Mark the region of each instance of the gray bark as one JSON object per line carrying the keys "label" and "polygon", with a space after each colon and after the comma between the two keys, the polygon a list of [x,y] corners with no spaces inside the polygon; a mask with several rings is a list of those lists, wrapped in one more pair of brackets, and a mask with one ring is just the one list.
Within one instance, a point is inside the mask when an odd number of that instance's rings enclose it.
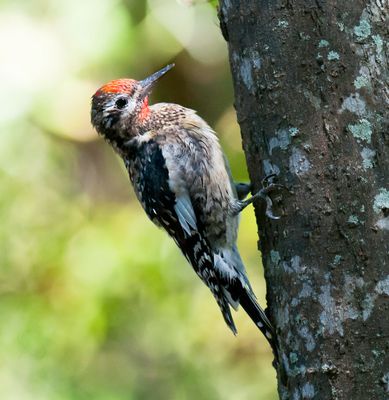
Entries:
{"label": "gray bark", "polygon": [[385,0],[321,1],[220,0],[219,14],[222,31],[228,43],[235,94],[235,104],[250,176],[255,188],[259,190],[262,177],[273,172],[278,173],[278,182],[287,186],[291,192],[277,197],[283,217],[278,221],[266,219],[260,205],[256,203],[256,216],[268,290],[267,297],[270,317],[276,328],[280,354],[277,376],[280,399],[335,399],[360,400],[389,398],[389,140],[387,120],[388,95],[387,84],[387,16],[388,4]]}

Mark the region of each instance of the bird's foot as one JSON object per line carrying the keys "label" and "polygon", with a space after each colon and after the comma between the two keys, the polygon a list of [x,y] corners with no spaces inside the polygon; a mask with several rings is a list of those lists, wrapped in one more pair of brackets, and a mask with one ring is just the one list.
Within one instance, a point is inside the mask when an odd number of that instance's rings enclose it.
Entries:
{"label": "bird's foot", "polygon": [[271,193],[279,190],[283,190],[287,189],[285,186],[278,184],[273,183],[272,180],[276,174],[272,174],[265,177],[262,181],[262,188],[258,192],[248,199],[239,201],[237,209],[235,210],[236,214],[240,213],[240,212],[255,200],[260,198],[266,202],[266,209],[265,213],[268,218],[273,219],[279,219],[280,217],[273,214],[273,204],[272,200],[269,195]]}

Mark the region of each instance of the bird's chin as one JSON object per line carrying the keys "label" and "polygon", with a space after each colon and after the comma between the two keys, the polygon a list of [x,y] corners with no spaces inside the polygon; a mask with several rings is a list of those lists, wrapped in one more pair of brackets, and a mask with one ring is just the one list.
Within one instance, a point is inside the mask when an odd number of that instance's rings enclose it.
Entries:
{"label": "bird's chin", "polygon": [[117,114],[112,114],[104,118],[103,119],[101,125],[102,128],[107,131],[111,131],[116,130],[120,119],[120,116]]}

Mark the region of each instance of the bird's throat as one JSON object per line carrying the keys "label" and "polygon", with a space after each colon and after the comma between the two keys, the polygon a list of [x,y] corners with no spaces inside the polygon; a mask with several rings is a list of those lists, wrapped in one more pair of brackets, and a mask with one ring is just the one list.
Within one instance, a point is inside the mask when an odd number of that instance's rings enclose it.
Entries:
{"label": "bird's throat", "polygon": [[146,121],[150,114],[150,110],[148,102],[148,97],[145,97],[145,98],[142,105],[141,110],[139,114],[138,119],[140,123],[144,123]]}

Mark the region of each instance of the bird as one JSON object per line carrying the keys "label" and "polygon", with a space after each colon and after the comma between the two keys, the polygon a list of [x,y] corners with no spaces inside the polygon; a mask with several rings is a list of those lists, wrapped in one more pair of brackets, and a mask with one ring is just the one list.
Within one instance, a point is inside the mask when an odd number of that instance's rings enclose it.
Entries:
{"label": "bird", "polygon": [[275,332],[269,318],[259,304],[250,283],[236,243],[240,212],[257,198],[265,199],[267,205],[266,212],[270,218],[276,218],[271,211],[271,202],[268,193],[278,185],[271,184],[248,199],[244,200],[251,189],[251,184],[234,184],[229,165],[215,132],[194,110],[172,103],[149,104],[149,96],[154,86],[175,64],[170,64],[142,80],[128,79],[115,79],[101,86],[92,97],[91,122],[96,130],[123,160],[136,195],[147,215],[155,225],[163,229],[171,236],[199,277],[212,293],[230,330],[236,335],[237,331],[231,312],[231,307],[236,310],[241,305],[275,351]]}

